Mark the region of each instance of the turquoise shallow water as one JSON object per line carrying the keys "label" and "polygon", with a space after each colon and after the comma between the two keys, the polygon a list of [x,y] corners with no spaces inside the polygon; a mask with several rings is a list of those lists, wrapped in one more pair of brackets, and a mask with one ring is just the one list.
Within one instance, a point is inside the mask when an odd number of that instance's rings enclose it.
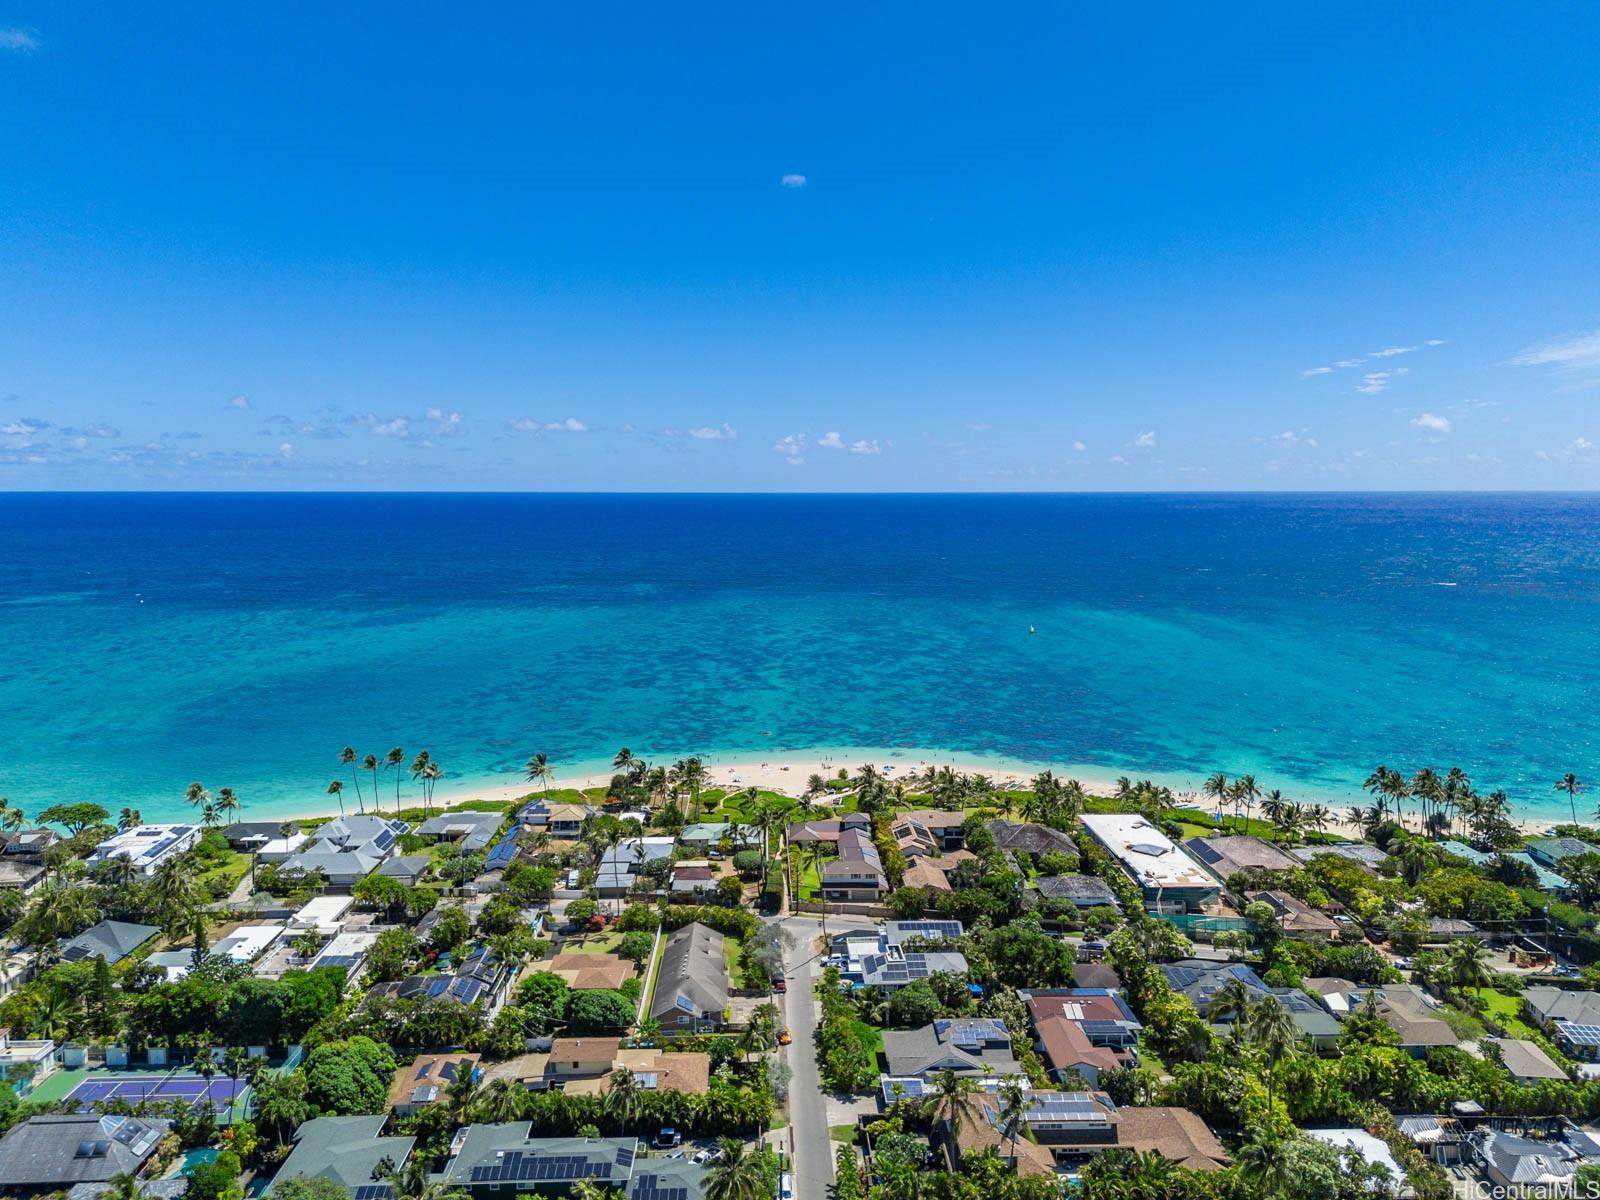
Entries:
{"label": "turquoise shallow water", "polygon": [[1506,786],[1523,815],[1565,813],[1549,785],[1562,773],[1600,770],[1594,732],[1600,661],[1600,500],[1586,496],[1005,496],[954,497],[3,495],[7,569],[0,573],[0,711],[6,749],[0,793],[31,810],[62,799],[138,805],[147,817],[180,813],[187,781],[234,787],[257,815],[323,806],[339,747],[430,749],[459,783],[510,779],[533,749],[576,771],[626,744],[652,758],[688,752],[757,753],[825,746],[915,746],[1196,782],[1210,770],[1247,771],[1292,795],[1346,796],[1372,767],[1463,766],[1481,787]]}

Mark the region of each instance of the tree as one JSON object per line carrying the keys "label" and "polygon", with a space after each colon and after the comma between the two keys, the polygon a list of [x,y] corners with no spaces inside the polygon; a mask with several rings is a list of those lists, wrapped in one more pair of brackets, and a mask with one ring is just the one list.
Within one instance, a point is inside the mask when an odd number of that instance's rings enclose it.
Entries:
{"label": "tree", "polygon": [[639,1114],[643,1099],[640,1086],[632,1071],[626,1068],[619,1068],[611,1073],[603,1101],[604,1112],[615,1121],[619,1133],[625,1133],[628,1127]]}
{"label": "tree", "polygon": [[642,930],[634,930],[623,934],[613,953],[632,962],[637,966],[642,966],[652,953],[655,939],[653,934]]}
{"label": "tree", "polygon": [[118,823],[119,829],[124,831],[142,825],[142,815],[138,809],[131,807],[123,807],[120,812]]}
{"label": "tree", "polygon": [[549,784],[553,776],[553,771],[547,756],[544,752],[538,752],[531,756],[526,763],[527,781],[531,783],[536,782],[540,784],[543,793],[547,795]]}
{"label": "tree", "polygon": [[566,1005],[566,1020],[569,1030],[574,1033],[590,1033],[625,1030],[631,1023],[634,1015],[634,1006],[619,992],[607,989],[593,989],[571,993]]}
{"label": "tree", "polygon": [[386,1106],[388,1089],[397,1066],[389,1048],[364,1036],[356,1036],[348,1039],[328,1042],[314,1048],[305,1059],[306,1099],[328,1115],[347,1115],[383,1112]]}
{"label": "tree", "polygon": [[402,772],[405,762],[405,753],[402,747],[396,745],[386,754],[384,761],[384,770],[392,769],[395,773],[395,798],[396,814],[400,812],[400,789]]}
{"label": "tree", "polygon": [[1578,824],[1576,805],[1576,795],[1587,787],[1575,774],[1568,772],[1554,786],[1554,790],[1567,792],[1569,798],[1573,823]]}
{"label": "tree", "polygon": [[324,1177],[310,1177],[278,1178],[273,1185],[274,1200],[350,1200],[350,1191],[335,1180]]}
{"label": "tree", "polygon": [[1017,1169],[1017,1143],[1025,1122],[1026,1104],[1022,1087],[1014,1080],[1009,1080],[1001,1085],[998,1095],[999,1103],[999,1131],[1003,1137],[1008,1138],[1011,1144],[1011,1157],[1013,1170]]}
{"label": "tree", "polygon": [[462,907],[458,904],[453,904],[442,910],[429,931],[429,943],[432,948],[441,952],[447,952],[465,943],[471,934],[470,920]]}
{"label": "tree", "polygon": [[336,779],[330,782],[326,790],[327,794],[335,796],[338,803],[341,818],[343,816],[342,797],[343,785],[342,781]]}
{"label": "tree", "polygon": [[1483,942],[1477,939],[1463,939],[1451,943],[1446,951],[1444,973],[1451,986],[1459,990],[1489,986],[1491,979],[1490,962],[1490,952]]}
{"label": "tree", "polygon": [[960,1129],[965,1125],[969,1126],[976,1120],[977,1106],[977,1085],[969,1078],[957,1075],[952,1069],[944,1069],[937,1074],[932,1095],[927,1103],[927,1111],[932,1120],[945,1122],[952,1143],[958,1142]]}
{"label": "tree", "polygon": [[720,1157],[706,1172],[704,1191],[706,1200],[765,1200],[766,1182],[760,1161],[755,1154],[747,1152],[744,1144],[732,1138],[724,1137],[719,1141]]}
{"label": "tree", "polygon": [[109,816],[108,810],[97,804],[84,802],[52,805],[39,812],[36,817],[37,824],[57,824],[63,826],[73,838],[90,826],[105,822]]}
{"label": "tree", "polygon": [[1270,1114],[1273,1101],[1276,1068],[1280,1060],[1292,1053],[1300,1035],[1290,1013],[1277,996],[1269,993],[1258,1001],[1251,1013],[1249,1021],[1251,1039],[1260,1047],[1267,1060],[1268,1068],[1268,1105]]}
{"label": "tree", "polygon": [[362,798],[359,775],[357,769],[357,754],[353,747],[345,746],[340,753],[340,762],[350,768],[358,799],[358,812],[364,814],[364,804]]}
{"label": "tree", "polygon": [[362,758],[361,769],[370,772],[372,777],[372,788],[374,796],[374,804],[375,814],[381,810],[378,800],[378,777],[380,766],[378,758],[371,753]]}
{"label": "tree", "polygon": [[887,1002],[886,1015],[888,1024],[899,1027],[920,1028],[939,1016],[941,1009],[940,1001],[929,982],[924,979],[917,979],[893,992]]}

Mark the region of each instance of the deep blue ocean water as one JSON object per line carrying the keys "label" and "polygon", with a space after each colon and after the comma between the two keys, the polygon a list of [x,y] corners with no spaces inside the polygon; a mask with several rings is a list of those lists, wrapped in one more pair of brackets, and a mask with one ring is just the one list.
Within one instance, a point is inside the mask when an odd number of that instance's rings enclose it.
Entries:
{"label": "deep blue ocean water", "polygon": [[1550,785],[1565,770],[1600,777],[1595,731],[1600,690],[1600,497],[1557,495],[956,496],[100,495],[0,495],[5,570],[0,571],[0,793],[30,810],[61,799],[139,805],[147,818],[180,813],[188,781],[235,787],[251,812],[302,811],[322,803],[341,749],[429,748],[449,771],[443,792],[464,782],[511,781],[534,749],[574,772],[626,744],[649,757],[853,746],[932,748],[1194,784],[1210,770],[1246,771],[1293,796],[1344,798],[1378,761],[1399,768],[1463,766],[1480,787],[1506,786],[1521,813],[1564,813]]}

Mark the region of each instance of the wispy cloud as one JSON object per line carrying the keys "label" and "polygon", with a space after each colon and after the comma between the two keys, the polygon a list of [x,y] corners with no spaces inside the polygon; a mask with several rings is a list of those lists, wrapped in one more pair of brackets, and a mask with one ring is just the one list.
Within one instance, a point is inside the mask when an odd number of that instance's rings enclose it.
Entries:
{"label": "wispy cloud", "polygon": [[1371,359],[1382,360],[1448,344],[1444,339],[1432,338],[1413,345],[1390,345],[1364,356],[1344,358],[1327,365],[1303,369],[1300,373],[1302,377],[1313,377],[1356,368]]}
{"label": "wispy cloud", "polygon": [[716,427],[707,426],[687,429],[688,436],[701,440],[734,440],[738,435],[731,425],[725,423]]}
{"label": "wispy cloud", "polygon": [[234,395],[228,402],[228,407],[237,410],[249,410],[251,406],[248,397],[241,395]]}
{"label": "wispy cloud", "polygon": [[1442,436],[1451,433],[1451,423],[1447,418],[1429,412],[1425,412],[1408,422],[1414,427],[1429,433]]}
{"label": "wispy cloud", "polygon": [[1375,395],[1385,391],[1390,385],[1392,379],[1408,373],[1408,369],[1403,367],[1369,372],[1363,375],[1360,383],[1356,386],[1355,391],[1362,394]]}
{"label": "wispy cloud", "polygon": [[821,436],[816,443],[819,447],[831,449],[844,449],[845,445],[838,431],[830,431]]}
{"label": "wispy cloud", "polygon": [[791,434],[783,437],[773,444],[771,449],[784,458],[785,462],[791,465],[801,465],[805,462],[804,455],[807,439],[805,434]]}
{"label": "wispy cloud", "polygon": [[515,418],[510,421],[511,429],[521,432],[535,432],[580,433],[586,432],[590,429],[586,424],[575,417],[570,416],[563,420],[547,422],[532,418]]}
{"label": "wispy cloud", "polygon": [[1136,448],[1153,448],[1156,443],[1156,435],[1154,431],[1140,432],[1135,438],[1131,444]]}
{"label": "wispy cloud", "polygon": [[28,30],[13,27],[0,29],[0,50],[5,50],[19,52],[25,52],[37,49],[38,41],[33,32]]}
{"label": "wispy cloud", "polygon": [[849,452],[854,455],[877,455],[881,453],[880,443],[875,439],[862,439],[851,442],[848,448]]}
{"label": "wispy cloud", "polygon": [[1075,452],[1082,453],[1087,450],[1086,444],[1080,440],[1076,440],[1071,445],[1071,449]]}
{"label": "wispy cloud", "polygon": [[1510,360],[1511,364],[1526,366],[1547,366],[1566,371],[1580,371],[1600,368],[1600,330],[1577,337],[1549,342],[1527,348]]}
{"label": "wispy cloud", "polygon": [[426,417],[435,423],[434,432],[436,436],[447,437],[456,434],[459,430],[463,415],[459,412],[443,410],[437,407],[427,409]]}
{"label": "wispy cloud", "polygon": [[1318,444],[1317,440],[1311,436],[1308,429],[1302,428],[1298,430],[1287,430],[1271,436],[1266,440],[1271,444],[1282,447],[1299,447],[1316,448]]}
{"label": "wispy cloud", "polygon": [[790,189],[799,189],[805,187],[807,183],[807,178],[804,174],[790,173],[782,176],[780,180],[780,185],[785,188]]}

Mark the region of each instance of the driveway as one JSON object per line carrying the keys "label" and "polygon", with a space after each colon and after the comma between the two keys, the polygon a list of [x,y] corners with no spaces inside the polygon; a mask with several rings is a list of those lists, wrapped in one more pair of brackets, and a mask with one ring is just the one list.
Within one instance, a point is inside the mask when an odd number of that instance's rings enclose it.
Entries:
{"label": "driveway", "polygon": [[[820,970],[816,947],[821,925],[815,916],[793,916],[773,919],[781,930],[787,987],[782,1007],[793,1041],[787,1049],[792,1075],[789,1100],[791,1123],[788,1148],[792,1158],[796,1200],[826,1200],[834,1175],[834,1148],[829,1136],[827,1101],[820,1081],[816,1057],[816,1028],[821,1008],[813,993]],[[832,916],[826,924],[830,935],[849,929],[875,928],[875,923],[868,918]]]}

